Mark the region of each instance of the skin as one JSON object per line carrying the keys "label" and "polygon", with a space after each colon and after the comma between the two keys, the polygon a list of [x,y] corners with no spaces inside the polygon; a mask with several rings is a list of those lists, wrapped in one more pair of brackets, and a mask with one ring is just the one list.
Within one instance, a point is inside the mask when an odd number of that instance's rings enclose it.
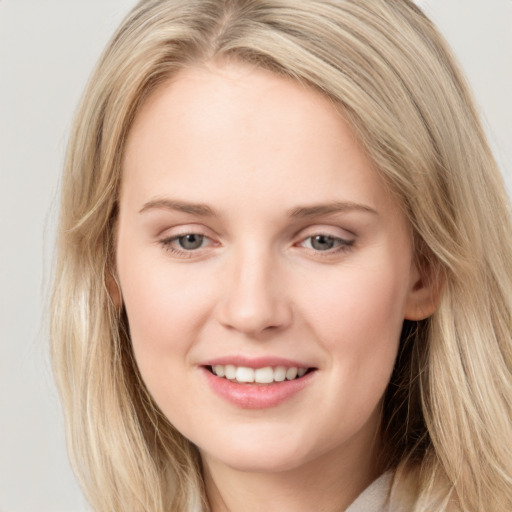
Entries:
{"label": "skin", "polygon": [[[117,244],[117,265],[121,300],[126,308],[135,356],[145,382],[153,398],[172,423],[198,447],[203,461],[207,492],[213,510],[343,511],[376,476],[381,402],[393,368],[403,319],[418,319],[429,315],[430,293],[413,261],[410,230],[406,219],[341,115],[325,97],[295,82],[251,66],[224,62],[186,69],[155,91],[141,108],[130,132],[124,157]],[[274,407],[253,410],[238,407],[218,396],[205,382],[203,363],[211,358],[240,355],[250,358],[272,356],[297,360],[316,370],[303,390]],[[180,246],[186,233],[203,235],[201,246],[189,251]],[[333,247],[314,245],[316,235],[325,235]],[[334,204],[344,206],[333,212],[326,211]]]}

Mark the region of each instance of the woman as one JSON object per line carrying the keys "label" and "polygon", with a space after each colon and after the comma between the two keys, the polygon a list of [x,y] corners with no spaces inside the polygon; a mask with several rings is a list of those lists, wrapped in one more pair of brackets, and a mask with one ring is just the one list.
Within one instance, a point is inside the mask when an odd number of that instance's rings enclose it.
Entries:
{"label": "woman", "polygon": [[90,503],[100,511],[277,510],[504,511],[512,508],[512,456],[511,232],[507,198],[465,84],[438,32],[414,4],[405,0],[321,1],[143,1],[132,11],[109,44],[84,95],[70,143],[63,183],[59,248],[53,305],[52,337],[55,371],[64,403],[72,460]]}

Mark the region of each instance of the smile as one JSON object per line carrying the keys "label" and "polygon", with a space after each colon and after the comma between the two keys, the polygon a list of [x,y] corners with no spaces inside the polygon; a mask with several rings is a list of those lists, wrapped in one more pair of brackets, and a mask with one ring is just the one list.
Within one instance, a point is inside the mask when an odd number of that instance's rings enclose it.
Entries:
{"label": "smile", "polygon": [[217,396],[238,408],[245,409],[266,409],[279,406],[312,385],[317,380],[318,368],[311,367],[281,360],[277,361],[273,358],[266,358],[266,361],[241,361],[237,364],[224,364],[228,361],[212,361],[200,367],[209,387]]}
{"label": "smile", "polygon": [[298,379],[302,377],[307,373],[308,369],[302,367],[268,366],[260,368],[253,368],[241,366],[229,365],[223,365],[217,364],[208,368],[212,373],[218,377],[226,379],[233,382],[244,383],[271,384],[275,382],[282,382],[286,380],[290,381]]}

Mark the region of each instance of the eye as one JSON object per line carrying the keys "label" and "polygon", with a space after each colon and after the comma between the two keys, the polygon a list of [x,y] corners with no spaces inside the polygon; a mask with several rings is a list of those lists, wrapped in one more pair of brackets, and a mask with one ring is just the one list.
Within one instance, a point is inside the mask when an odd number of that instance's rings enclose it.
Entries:
{"label": "eye", "polygon": [[200,250],[208,247],[214,243],[210,238],[203,234],[190,232],[191,233],[185,233],[173,236],[160,240],[160,244],[169,252],[178,256],[186,257],[196,253],[202,252]]}
{"label": "eye", "polygon": [[310,236],[304,239],[300,244],[302,246],[309,249],[320,252],[337,252],[341,250],[346,250],[354,244],[354,240],[349,240],[325,234],[315,234],[317,235]]}
{"label": "eye", "polygon": [[194,250],[199,248],[203,246],[203,243],[205,239],[204,235],[194,233],[190,233],[182,236],[177,237],[175,240],[181,249],[187,250]]}
{"label": "eye", "polygon": [[309,244],[312,248],[316,250],[323,251],[332,249],[335,245],[337,240],[334,237],[320,234],[320,235],[313,236],[308,238]]}

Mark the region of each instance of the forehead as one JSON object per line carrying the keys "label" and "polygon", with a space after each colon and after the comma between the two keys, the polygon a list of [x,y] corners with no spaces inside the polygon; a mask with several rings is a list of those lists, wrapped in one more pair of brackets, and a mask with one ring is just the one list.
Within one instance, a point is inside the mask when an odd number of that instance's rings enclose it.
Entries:
{"label": "forehead", "polygon": [[[248,64],[236,62],[223,62],[182,69],[172,78],[154,91],[139,110],[130,132],[128,148],[142,142],[149,143],[149,138],[156,142],[154,133],[147,135],[151,129],[160,129],[163,138],[174,128],[174,135],[192,142],[203,139],[224,144],[235,138],[239,142],[251,135],[253,142],[257,136],[263,137],[285,127],[288,138],[307,137],[312,141],[313,134],[322,130],[344,131],[344,139],[352,139],[352,132],[337,112],[331,100],[309,86],[294,80]],[[336,137],[336,143],[341,145],[343,137]],[[235,133],[231,132],[232,127],[236,128]],[[309,126],[304,132],[304,124]]]}
{"label": "forehead", "polygon": [[[346,200],[379,203],[387,193],[379,175],[352,131],[330,99],[301,83],[250,65],[237,63],[212,64],[185,69],[155,91],[140,108],[129,134],[123,164],[123,191],[149,196],[162,193],[177,195],[194,195],[194,200],[208,202],[216,198],[216,192],[222,190],[247,196],[247,200],[274,195],[284,205],[288,200],[304,204],[311,202]],[[342,197],[345,192],[366,197]]]}

